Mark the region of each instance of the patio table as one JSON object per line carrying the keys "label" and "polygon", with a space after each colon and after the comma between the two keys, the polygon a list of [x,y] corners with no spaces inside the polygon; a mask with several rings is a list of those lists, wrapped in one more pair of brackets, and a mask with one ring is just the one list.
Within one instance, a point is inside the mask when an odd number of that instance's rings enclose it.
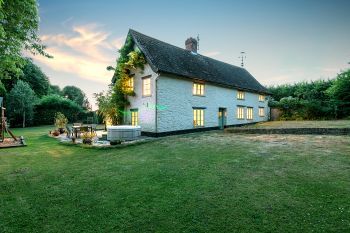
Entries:
{"label": "patio table", "polygon": [[80,132],[80,129],[83,128],[87,128],[89,132],[90,130],[91,134],[93,131],[93,127],[90,125],[82,125],[78,126],[72,126],[73,131],[76,138],[78,138],[78,132]]}

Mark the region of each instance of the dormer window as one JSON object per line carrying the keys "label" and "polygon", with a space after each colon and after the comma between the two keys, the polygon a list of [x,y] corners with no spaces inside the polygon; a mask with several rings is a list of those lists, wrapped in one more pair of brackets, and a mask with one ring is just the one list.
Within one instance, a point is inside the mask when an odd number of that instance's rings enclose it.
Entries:
{"label": "dormer window", "polygon": [[237,91],[237,99],[242,100],[246,99],[245,98],[245,92],[241,91]]}
{"label": "dormer window", "polygon": [[205,84],[201,83],[194,82],[193,85],[193,95],[202,96],[204,96],[204,85]]}

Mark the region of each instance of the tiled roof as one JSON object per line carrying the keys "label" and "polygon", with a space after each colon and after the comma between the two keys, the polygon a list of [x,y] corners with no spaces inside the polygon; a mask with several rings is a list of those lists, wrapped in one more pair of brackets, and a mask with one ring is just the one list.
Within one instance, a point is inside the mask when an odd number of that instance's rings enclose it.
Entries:
{"label": "tiled roof", "polygon": [[268,93],[267,89],[258,82],[246,69],[229,64],[174,46],[164,42],[145,35],[131,29],[130,28],[129,34],[139,48],[144,54],[148,62],[154,71],[158,73],[167,73],[181,76],[193,79],[201,80],[215,84],[227,86],[234,88],[261,93]]}

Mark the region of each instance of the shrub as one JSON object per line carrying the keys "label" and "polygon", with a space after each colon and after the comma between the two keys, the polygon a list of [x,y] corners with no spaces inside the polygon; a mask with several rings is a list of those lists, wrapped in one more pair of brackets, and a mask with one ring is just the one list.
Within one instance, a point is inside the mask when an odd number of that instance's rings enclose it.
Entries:
{"label": "shrub", "polygon": [[84,112],[81,106],[78,105],[74,102],[61,96],[57,95],[49,95],[43,97],[35,107],[35,125],[49,124],[51,125],[54,121],[56,113],[60,112],[66,116],[69,122],[73,122],[78,120],[78,115]]}
{"label": "shrub", "polygon": [[55,126],[60,129],[61,128],[65,128],[66,124],[67,126],[68,120],[65,116],[65,115],[60,112],[57,112],[55,115]]}

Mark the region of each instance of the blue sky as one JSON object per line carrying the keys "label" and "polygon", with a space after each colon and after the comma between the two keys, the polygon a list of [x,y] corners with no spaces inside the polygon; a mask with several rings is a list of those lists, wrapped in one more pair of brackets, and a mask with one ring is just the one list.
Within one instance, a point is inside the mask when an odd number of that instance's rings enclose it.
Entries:
{"label": "blue sky", "polygon": [[310,80],[332,78],[341,70],[349,68],[350,56],[350,1],[337,0],[269,1],[216,1],[202,0],[154,1],[82,0],[69,1],[65,0],[39,0],[40,21],[40,35],[54,59],[35,57],[35,61],[50,78],[51,82],[60,86],[75,85],[82,89],[93,104],[92,93],[106,90],[113,73],[105,71],[105,67],[115,64],[118,49],[123,43],[129,28],[177,46],[184,47],[184,42],[187,37],[200,35],[200,53],[231,64],[240,65],[238,57],[243,50],[248,54],[244,67],[264,85],[291,83],[303,80]]}

